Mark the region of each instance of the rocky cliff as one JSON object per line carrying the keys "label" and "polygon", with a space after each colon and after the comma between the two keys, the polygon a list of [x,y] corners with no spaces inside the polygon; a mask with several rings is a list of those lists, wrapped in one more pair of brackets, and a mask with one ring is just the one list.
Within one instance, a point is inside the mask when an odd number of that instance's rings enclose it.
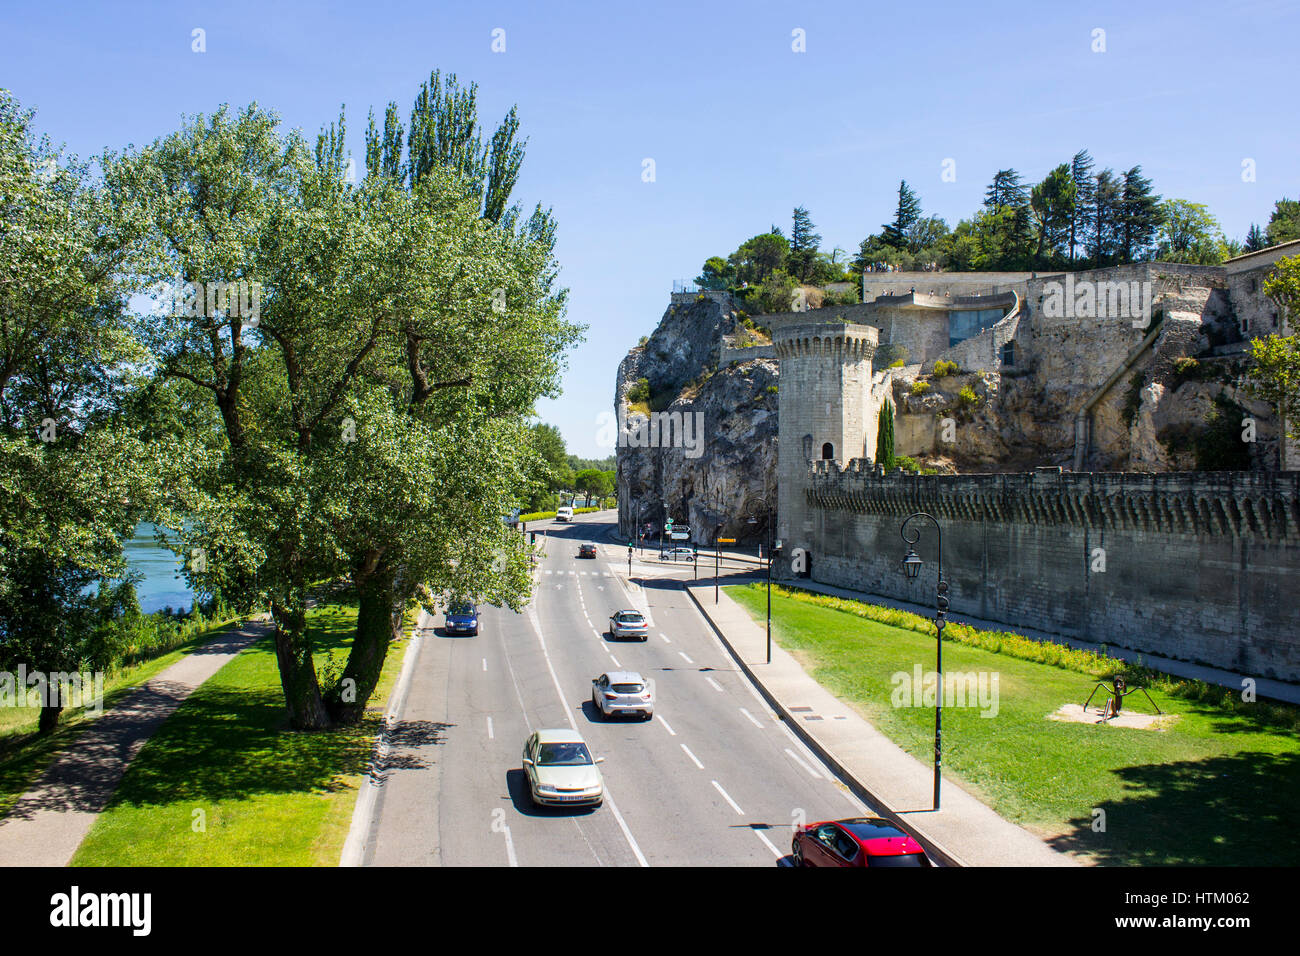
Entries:
{"label": "rocky cliff", "polygon": [[[678,296],[649,338],[628,353],[618,369],[615,398],[620,424],[617,452],[617,471],[620,533],[631,538],[638,520],[659,530],[668,515],[679,525],[687,523],[695,543],[712,543],[715,525],[722,524],[721,536],[756,540],[766,531],[764,498],[774,506],[777,420],[777,362],[769,357],[720,364],[724,336],[733,336],[742,322],[732,301],[719,297],[682,302]],[[747,522],[751,512],[756,514],[757,524]]]}

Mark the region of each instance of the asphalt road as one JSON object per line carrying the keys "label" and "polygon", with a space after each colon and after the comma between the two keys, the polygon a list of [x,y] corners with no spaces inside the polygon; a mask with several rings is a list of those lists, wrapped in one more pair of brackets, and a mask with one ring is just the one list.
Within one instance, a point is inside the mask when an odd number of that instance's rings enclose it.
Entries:
{"label": "asphalt road", "polygon": [[[870,813],[773,715],[734,663],[677,582],[692,576],[689,565],[663,567],[649,554],[633,563],[634,579],[645,579],[645,588],[627,586],[626,547],[608,542],[609,519],[597,514],[567,525],[532,524],[529,530],[549,530],[533,602],[523,613],[481,607],[478,637],[447,637],[437,617],[418,642],[410,684],[395,723],[363,857],[365,865],[673,866],[787,865],[793,824]],[[520,762],[523,741],[534,728],[577,728],[595,755],[604,757],[605,803],[598,809],[539,809],[530,804]],[[605,670],[636,670],[655,685],[656,708],[653,720],[601,719],[590,703],[591,681]],[[614,641],[606,635],[609,615],[629,606],[648,614],[652,625],[648,642]],[[579,542],[597,542],[596,560],[576,558]]]}

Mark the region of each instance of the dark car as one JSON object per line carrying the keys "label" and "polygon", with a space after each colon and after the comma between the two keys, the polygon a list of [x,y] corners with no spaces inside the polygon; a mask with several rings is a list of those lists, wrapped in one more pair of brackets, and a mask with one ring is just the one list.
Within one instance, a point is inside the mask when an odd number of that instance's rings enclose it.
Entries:
{"label": "dark car", "polygon": [[445,617],[445,629],[448,634],[465,634],[477,636],[479,627],[477,612],[475,606],[468,602],[461,601],[451,603],[447,609]]}
{"label": "dark car", "polygon": [[597,550],[594,544],[587,543],[579,545],[578,558],[597,558]]}
{"label": "dark car", "polygon": [[797,829],[792,842],[792,853],[795,866],[840,867],[927,867],[933,865],[918,842],[910,835],[885,819],[867,817],[815,823]]}

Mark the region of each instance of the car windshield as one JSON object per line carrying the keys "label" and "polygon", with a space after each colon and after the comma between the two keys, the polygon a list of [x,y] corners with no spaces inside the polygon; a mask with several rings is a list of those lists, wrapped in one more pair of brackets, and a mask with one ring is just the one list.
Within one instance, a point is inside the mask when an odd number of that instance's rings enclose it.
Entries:
{"label": "car windshield", "polygon": [[473,615],[473,607],[470,603],[458,602],[450,605],[448,613],[454,615]]}
{"label": "car windshield", "polygon": [[625,683],[621,684],[616,684],[612,685],[612,690],[620,694],[638,694],[642,692],[643,688],[642,684],[630,683]]}
{"label": "car windshield", "polygon": [[620,621],[624,623],[637,624],[644,622],[644,618],[638,613],[625,612],[619,615]]}
{"label": "car windshield", "polygon": [[578,742],[567,742],[563,743],[545,743],[540,745],[537,761],[538,765],[555,766],[572,766],[589,765],[593,763],[591,756],[584,743]]}

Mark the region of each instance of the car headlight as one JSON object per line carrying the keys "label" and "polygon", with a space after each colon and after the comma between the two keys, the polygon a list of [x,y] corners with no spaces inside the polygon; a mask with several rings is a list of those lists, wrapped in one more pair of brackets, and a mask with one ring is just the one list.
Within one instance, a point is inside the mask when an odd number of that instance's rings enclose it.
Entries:
{"label": "car headlight", "polygon": [[557,789],[553,786],[545,785],[538,785],[538,791],[548,793],[556,793]]}

